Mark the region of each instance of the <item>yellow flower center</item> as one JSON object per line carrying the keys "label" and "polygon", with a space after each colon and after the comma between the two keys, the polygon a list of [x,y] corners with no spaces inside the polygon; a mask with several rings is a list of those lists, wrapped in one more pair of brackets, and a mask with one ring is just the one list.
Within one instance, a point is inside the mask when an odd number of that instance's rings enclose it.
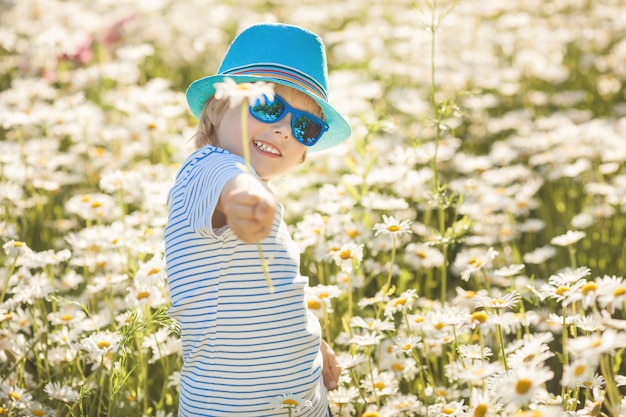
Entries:
{"label": "yellow flower center", "polygon": [[161,268],[156,267],[149,270],[147,274],[148,276],[156,274],[160,272],[161,270]]}
{"label": "yellow flower center", "polygon": [[102,207],[102,203],[97,201],[95,201],[91,203],[91,207],[93,208],[97,208]]}
{"label": "yellow flower center", "polygon": [[32,414],[37,417],[41,417],[45,416],[45,414],[44,410],[36,409],[31,411]]}
{"label": "yellow flower center", "polygon": [[18,247],[23,247],[25,246],[24,242],[20,241],[15,241],[12,243],[13,247],[20,248]]}
{"label": "yellow flower center", "polygon": [[568,287],[560,287],[556,289],[556,294],[561,296],[568,292],[571,289]]}
{"label": "yellow flower center", "polygon": [[361,235],[360,234],[358,230],[354,229],[350,230],[347,233],[348,236],[353,239],[354,239]]}
{"label": "yellow flower center", "polygon": [[395,307],[401,306],[406,304],[406,298],[402,297],[396,300],[393,305]]}
{"label": "yellow flower center", "polygon": [[450,415],[452,415],[455,411],[455,409],[450,407],[444,407],[442,410],[443,414]]}
{"label": "yellow flower center", "polygon": [[12,391],[8,393],[8,396],[11,400],[18,401],[20,400],[21,396],[19,393]]}
{"label": "yellow flower center", "polygon": [[351,255],[351,251],[349,250],[345,250],[341,252],[340,253],[339,255],[342,260],[350,259]]}
{"label": "yellow flower center", "polygon": [[366,411],[360,416],[363,417],[380,417],[380,415],[378,411]]}
{"label": "yellow flower center", "polygon": [[392,369],[397,372],[402,372],[405,368],[402,364],[398,363],[393,363],[391,366]]}
{"label": "yellow flower center", "polygon": [[379,381],[375,383],[374,386],[376,389],[381,390],[385,388],[386,386],[383,382]]}
{"label": "yellow flower center", "polygon": [[474,410],[474,417],[484,417],[486,414],[488,410],[488,406],[485,404],[480,404],[476,406]]}
{"label": "yellow flower center", "polygon": [[482,311],[477,311],[471,314],[471,321],[477,321],[480,323],[484,323],[488,320],[488,316],[486,312]]}
{"label": "yellow flower center", "polygon": [[578,377],[582,375],[583,374],[585,370],[585,366],[581,365],[579,365],[575,368],[574,373],[574,375]]}
{"label": "yellow flower center", "polygon": [[426,252],[422,250],[419,250],[415,252],[416,256],[422,259],[426,259],[427,257],[427,256]]}
{"label": "yellow flower center", "polygon": [[446,324],[442,322],[440,322],[434,325],[434,327],[435,329],[440,330],[446,326]]}
{"label": "yellow flower center", "polygon": [[111,346],[111,343],[108,341],[104,340],[97,342],[97,347],[100,349],[105,349]]}
{"label": "yellow flower center", "polygon": [[532,381],[524,378],[525,379],[520,379],[516,384],[515,389],[518,394],[525,394],[529,391],[532,386]]}
{"label": "yellow flower center", "polygon": [[391,225],[389,226],[388,227],[388,231],[393,233],[394,232],[398,232],[400,229],[401,228],[397,225]]}
{"label": "yellow flower center", "polygon": [[61,320],[64,321],[71,321],[73,317],[71,314],[64,314],[61,316]]}
{"label": "yellow flower center", "polygon": [[619,287],[613,291],[615,292],[613,293],[615,297],[618,297],[622,295],[626,294],[626,287],[625,287],[621,286],[623,287]]}
{"label": "yellow flower center", "polygon": [[595,282],[587,282],[582,286],[581,291],[583,295],[586,295],[591,292],[595,292],[597,290],[598,286]]}
{"label": "yellow flower center", "polygon": [[283,400],[282,404],[286,405],[290,407],[296,407],[300,404],[295,400],[290,398]]}
{"label": "yellow flower center", "polygon": [[320,293],[318,296],[318,298],[323,299],[328,298],[329,296],[329,294],[327,293]]}
{"label": "yellow flower center", "polygon": [[483,263],[481,259],[475,257],[471,257],[468,261],[469,264],[474,266],[475,267],[480,267]]}
{"label": "yellow flower center", "polygon": [[146,291],[141,291],[137,293],[137,300],[141,300],[147,298],[149,298],[150,294],[150,292]]}
{"label": "yellow flower center", "polygon": [[321,308],[321,304],[319,301],[315,300],[311,300],[307,302],[308,308],[311,309],[316,310]]}

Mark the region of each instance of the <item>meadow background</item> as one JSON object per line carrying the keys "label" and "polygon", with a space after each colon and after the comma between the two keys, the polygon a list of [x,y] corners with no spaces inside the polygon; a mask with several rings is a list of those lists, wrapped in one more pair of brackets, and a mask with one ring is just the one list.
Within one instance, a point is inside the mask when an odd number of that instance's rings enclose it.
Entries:
{"label": "meadow background", "polygon": [[[180,351],[176,326],[167,318],[168,298],[162,251],[167,193],[179,164],[191,150],[195,121],[186,107],[183,90],[195,79],[215,72],[230,41],[243,27],[267,20],[302,25],[320,34],[328,47],[332,103],[350,119],[355,134],[344,146],[309,156],[300,169],[274,182],[295,240],[302,246],[302,274],[310,278],[307,300],[344,365],[340,388],[329,395],[335,416],[626,416],[624,349],[626,345],[626,164],[626,6],[622,0],[350,1],[172,0],[4,0],[0,2],[0,244],[0,416],[176,416]],[[270,399],[288,415],[307,415],[292,392]]]}

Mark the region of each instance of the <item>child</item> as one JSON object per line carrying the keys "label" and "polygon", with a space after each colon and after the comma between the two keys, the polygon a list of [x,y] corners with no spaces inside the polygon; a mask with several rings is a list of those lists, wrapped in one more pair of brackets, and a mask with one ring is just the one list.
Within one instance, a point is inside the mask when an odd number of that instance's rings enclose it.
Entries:
{"label": "child", "polygon": [[[184,364],[181,371],[179,416],[299,416],[324,417],[329,414],[325,391],[336,387],[341,369],[330,347],[322,341],[319,322],[307,309],[303,291],[308,279],[299,275],[299,252],[283,221],[283,209],[265,183],[304,161],[306,153],[329,148],[346,140],[351,132],[348,122],[327,103],[327,71],[324,45],[317,35],[299,27],[281,24],[259,24],[245,30],[237,36],[229,48],[216,75],[195,80],[187,91],[187,101],[199,124],[195,139],[197,148],[182,165],[168,199],[169,217],[165,233],[167,272],[172,304],[170,314],[181,326]],[[227,77],[238,83],[265,82],[274,84],[275,99],[230,107],[227,98],[217,100],[214,96],[216,83],[223,82]],[[242,105],[248,107],[245,136],[253,172],[245,171],[241,125]],[[273,291],[268,287],[258,249],[260,243],[273,285]],[[288,411],[285,406],[297,406]]]}

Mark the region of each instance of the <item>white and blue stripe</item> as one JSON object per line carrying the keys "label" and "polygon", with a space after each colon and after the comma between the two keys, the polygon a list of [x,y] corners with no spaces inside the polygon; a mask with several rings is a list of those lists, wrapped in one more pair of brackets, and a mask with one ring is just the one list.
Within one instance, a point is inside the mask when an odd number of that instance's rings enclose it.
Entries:
{"label": "white and blue stripe", "polygon": [[300,415],[323,417],[327,412],[326,392],[321,379],[322,359],[319,350],[321,335],[318,321],[307,309],[303,292],[307,280],[299,275],[299,252],[282,220],[283,208],[278,206],[270,236],[261,243],[275,289],[274,293],[269,292],[256,245],[241,242],[228,227],[216,232],[212,227],[211,219],[223,187],[231,179],[242,172],[243,159],[221,149],[208,146],[194,152],[182,165],[168,199],[169,217],[165,232],[167,273],[172,303],[170,314],[181,326],[184,364],[181,374],[179,416],[229,416],[238,415],[254,417],[286,416],[288,411],[271,406],[271,401],[282,394],[292,394],[311,401],[313,406]]}

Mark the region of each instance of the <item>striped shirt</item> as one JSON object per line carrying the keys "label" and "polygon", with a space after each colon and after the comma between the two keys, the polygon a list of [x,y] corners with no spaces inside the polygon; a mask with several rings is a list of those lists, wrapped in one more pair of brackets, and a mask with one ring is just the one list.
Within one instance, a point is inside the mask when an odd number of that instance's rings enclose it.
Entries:
{"label": "striped shirt", "polygon": [[321,378],[322,358],[320,351],[321,334],[318,320],[308,311],[304,298],[305,278],[299,275],[299,250],[291,238],[283,219],[283,207],[278,205],[270,234],[261,244],[274,286],[274,293],[269,292],[256,243],[245,244],[227,227],[215,231],[210,222],[224,184],[243,171],[241,158],[222,149],[207,146],[192,153],[180,168],[168,198],[169,219],[165,231],[165,254],[171,302],[170,316],[178,322],[181,328],[183,363],[180,380],[179,416],[287,416],[289,412],[274,402],[282,395],[290,394],[311,402],[311,406],[296,415],[326,417],[327,407],[326,392]]}

